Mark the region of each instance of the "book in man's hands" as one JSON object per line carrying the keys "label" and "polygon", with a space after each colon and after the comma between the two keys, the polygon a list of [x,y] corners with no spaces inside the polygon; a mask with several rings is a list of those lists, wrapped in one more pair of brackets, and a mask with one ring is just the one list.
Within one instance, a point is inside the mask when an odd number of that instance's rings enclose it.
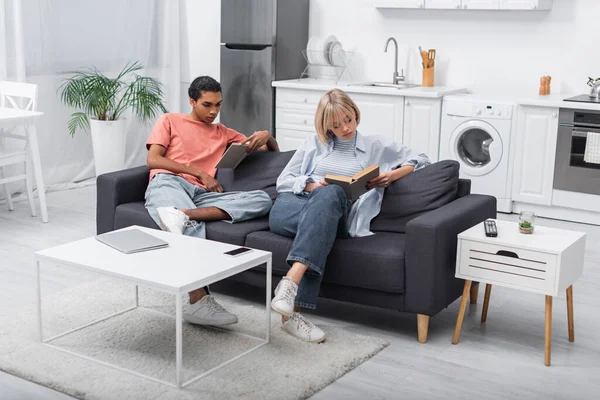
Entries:
{"label": "book in man's hands", "polygon": [[235,169],[244,159],[248,155],[247,153],[248,145],[244,144],[232,143],[228,148],[223,155],[215,167],[216,169],[223,168],[228,168]]}
{"label": "book in man's hands", "polygon": [[328,174],[325,175],[325,181],[330,184],[336,184],[343,188],[348,199],[352,201],[357,200],[360,196],[368,191],[367,187],[367,182],[379,176],[379,168],[376,164],[369,167],[351,177]]}

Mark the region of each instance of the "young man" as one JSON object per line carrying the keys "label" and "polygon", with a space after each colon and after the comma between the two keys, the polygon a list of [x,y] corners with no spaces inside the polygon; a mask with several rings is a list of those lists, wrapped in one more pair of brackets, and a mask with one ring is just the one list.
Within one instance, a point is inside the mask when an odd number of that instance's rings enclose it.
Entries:
{"label": "young man", "polygon": [[[272,206],[271,198],[263,191],[237,192],[223,193],[223,189],[215,178],[216,170],[215,166],[229,144],[236,143],[249,144],[248,152],[260,149],[278,151],[278,144],[268,131],[259,131],[248,137],[223,125],[213,123],[222,106],[221,85],[211,77],[203,76],[195,79],[188,90],[192,111],[188,114],[168,113],[159,118],[146,144],[148,149],[147,166],[150,171],[150,181],[145,196],[148,212],[161,229],[180,234],[205,238],[205,221],[224,220],[234,223],[266,215]],[[184,319],[190,323],[212,325],[224,325],[236,323],[238,318],[219,305],[206,289],[202,288],[189,293],[190,301],[183,314]]]}

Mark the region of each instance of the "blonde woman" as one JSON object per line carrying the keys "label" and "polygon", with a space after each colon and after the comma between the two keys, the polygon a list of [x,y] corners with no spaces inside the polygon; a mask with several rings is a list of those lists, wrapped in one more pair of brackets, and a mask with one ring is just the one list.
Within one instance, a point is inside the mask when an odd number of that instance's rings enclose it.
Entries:
{"label": "blonde woman", "polygon": [[[317,134],[309,138],[297,151],[277,180],[277,189],[280,195],[275,202],[270,213],[270,229],[275,233],[294,239],[287,261],[291,268],[275,289],[275,295],[271,304],[271,308],[282,315],[283,329],[299,339],[317,343],[325,340],[325,333],[298,312],[302,308],[315,309],[327,257],[337,237],[358,237],[370,235],[370,222],[380,211],[384,188],[393,182],[430,163],[425,154],[418,154],[388,139],[377,136],[363,136],[356,130],[360,120],[360,111],[352,99],[343,91],[335,89],[325,94],[321,99],[316,112],[315,125]],[[379,165],[380,175],[368,183],[369,191],[352,204],[343,191],[338,185],[329,185],[324,180],[325,174],[351,176],[372,165]]]}

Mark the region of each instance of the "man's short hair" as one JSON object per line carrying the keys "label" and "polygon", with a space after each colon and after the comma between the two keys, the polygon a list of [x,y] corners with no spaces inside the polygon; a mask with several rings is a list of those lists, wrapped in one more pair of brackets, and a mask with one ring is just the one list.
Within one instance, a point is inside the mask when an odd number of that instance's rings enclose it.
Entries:
{"label": "man's short hair", "polygon": [[218,93],[222,92],[220,83],[213,78],[209,76],[200,76],[195,79],[191,84],[188,90],[188,94],[191,99],[198,100],[204,91]]}

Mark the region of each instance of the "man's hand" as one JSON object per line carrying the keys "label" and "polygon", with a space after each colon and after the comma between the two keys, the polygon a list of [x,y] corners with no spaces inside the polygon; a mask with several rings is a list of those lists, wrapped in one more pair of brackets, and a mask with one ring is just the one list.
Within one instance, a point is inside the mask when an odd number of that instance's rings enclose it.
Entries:
{"label": "man's hand", "polygon": [[391,178],[391,170],[390,172],[386,172],[382,173],[377,177],[368,182],[367,187],[369,189],[375,188],[378,187],[388,187],[391,182],[394,182]]}
{"label": "man's hand", "polygon": [[257,150],[261,147],[267,144],[271,136],[268,131],[264,130],[262,131],[258,131],[254,133],[245,140],[242,144],[248,144],[249,146],[247,150],[248,154],[249,154]]}
{"label": "man's hand", "polygon": [[201,182],[201,183],[205,185],[209,191],[214,192],[222,193],[223,189],[219,182],[207,173],[203,171],[198,171],[198,172],[194,174]]}

